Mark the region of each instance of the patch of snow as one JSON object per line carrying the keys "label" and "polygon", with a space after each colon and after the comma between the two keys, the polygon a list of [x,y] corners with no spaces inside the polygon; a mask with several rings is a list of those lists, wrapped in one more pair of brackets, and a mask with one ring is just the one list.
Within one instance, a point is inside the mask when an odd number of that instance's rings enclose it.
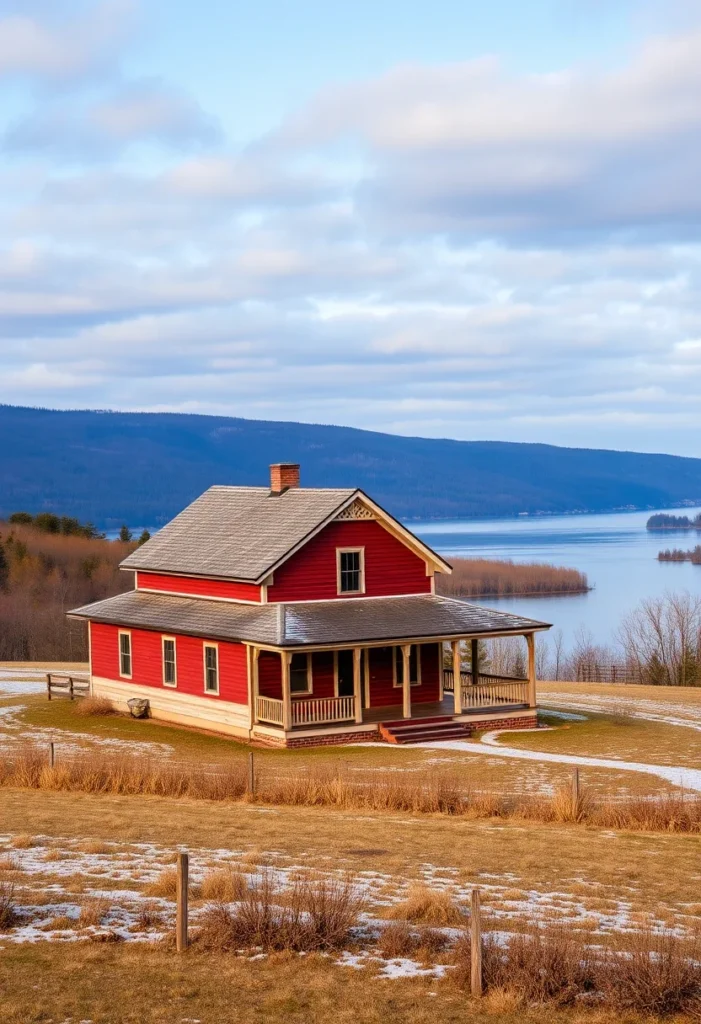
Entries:
{"label": "patch of snow", "polygon": [[[490,754],[502,757],[546,763],[567,764],[589,767],[638,772],[653,775],[684,789],[701,792],[701,770],[687,767],[657,765],[619,760],[615,758],[599,758],[568,754],[521,749],[500,745],[498,738],[501,731],[493,731],[483,735],[481,741],[459,740],[427,741],[413,744],[414,748],[435,750],[450,749],[472,753],[483,754],[487,745]],[[523,732],[540,732],[543,730],[519,730]]]}

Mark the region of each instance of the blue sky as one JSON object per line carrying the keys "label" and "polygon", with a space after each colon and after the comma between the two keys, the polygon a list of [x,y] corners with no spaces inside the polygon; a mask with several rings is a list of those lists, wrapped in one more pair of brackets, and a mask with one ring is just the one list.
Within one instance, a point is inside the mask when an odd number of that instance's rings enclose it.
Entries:
{"label": "blue sky", "polygon": [[0,0],[0,401],[68,408],[162,409],[337,423],[410,434],[531,441],[699,455],[701,360],[701,5],[696,1],[589,0],[401,3],[243,2],[132,0]]}

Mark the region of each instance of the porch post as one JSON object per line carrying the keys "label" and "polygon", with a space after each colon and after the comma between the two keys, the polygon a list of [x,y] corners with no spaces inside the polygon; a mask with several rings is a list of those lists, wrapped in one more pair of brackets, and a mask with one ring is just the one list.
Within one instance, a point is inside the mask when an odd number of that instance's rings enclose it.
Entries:
{"label": "porch post", "polygon": [[291,727],[291,702],[290,679],[290,669],[291,653],[286,651],[281,651],[282,684],[283,714],[283,729],[287,732]]}
{"label": "porch post", "polygon": [[453,671],[454,701],[454,713],[458,715],[462,714],[461,674],[461,653],[459,640],[454,640],[451,644],[452,649]]}
{"label": "porch post", "polygon": [[355,723],[358,724],[362,723],[363,718],[362,713],[361,670],[361,662],[362,652],[360,647],[353,647],[353,675],[354,697]]}
{"label": "porch post", "polygon": [[252,699],[252,710],[251,712],[253,725],[258,722],[258,716],[257,712],[259,692],[259,661],[260,649],[254,646],[250,648],[251,654],[251,671],[252,683],[251,687]]}
{"label": "porch post", "polygon": [[411,684],[410,677],[410,662],[411,644],[401,646],[403,665],[403,718],[411,718],[411,697],[410,688]]}
{"label": "porch post", "polygon": [[472,639],[471,644],[471,659],[472,681],[473,685],[478,685],[479,681],[479,639]]}
{"label": "porch post", "polygon": [[529,705],[532,709],[536,707],[536,665],[535,634],[530,632],[526,637],[528,649],[528,689]]}

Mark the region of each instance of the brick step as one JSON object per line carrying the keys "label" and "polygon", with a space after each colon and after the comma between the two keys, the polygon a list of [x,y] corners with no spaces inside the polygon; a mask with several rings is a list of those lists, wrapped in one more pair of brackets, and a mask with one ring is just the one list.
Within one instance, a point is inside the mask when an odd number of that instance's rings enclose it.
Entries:
{"label": "brick step", "polygon": [[391,729],[398,728],[407,728],[418,727],[440,723],[452,722],[452,715],[442,715],[433,717],[404,719],[385,721],[381,723],[384,727]]}
{"label": "brick step", "polygon": [[470,736],[470,728],[459,722],[455,722],[448,718],[431,722],[394,725],[390,723],[382,723],[379,730],[381,738],[390,744],[408,744],[429,741],[459,739],[464,739]]}

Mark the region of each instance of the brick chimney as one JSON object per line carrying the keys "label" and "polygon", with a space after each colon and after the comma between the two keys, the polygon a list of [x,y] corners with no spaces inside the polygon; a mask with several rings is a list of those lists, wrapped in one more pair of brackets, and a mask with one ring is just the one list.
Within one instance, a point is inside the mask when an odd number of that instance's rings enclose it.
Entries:
{"label": "brick chimney", "polygon": [[271,496],[276,496],[283,493],[290,488],[299,487],[300,481],[300,465],[289,463],[270,464],[270,492]]}

